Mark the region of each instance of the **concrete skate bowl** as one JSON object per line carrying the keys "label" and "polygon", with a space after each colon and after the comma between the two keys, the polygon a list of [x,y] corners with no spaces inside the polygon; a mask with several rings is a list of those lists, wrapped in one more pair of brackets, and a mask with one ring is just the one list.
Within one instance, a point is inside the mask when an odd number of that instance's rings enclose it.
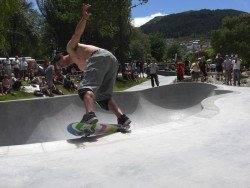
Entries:
{"label": "concrete skate bowl", "polygon": [[[72,96],[66,96],[50,98],[44,98],[32,100],[26,100],[6,102],[0,102],[0,129],[0,146],[7,146],[46,142],[71,139],[76,138],[67,132],[66,127],[69,123],[79,121],[85,111],[83,103],[77,95]],[[122,109],[132,120],[132,130],[169,122],[186,118],[201,111],[202,110],[201,101],[206,98],[215,95],[227,92],[225,91],[217,90],[216,86],[208,84],[194,83],[185,83],[181,84],[175,84],[149,89],[143,91],[127,92],[118,92],[114,94],[114,98]],[[99,122],[108,123],[116,123],[116,119],[112,113],[103,110],[96,106],[96,113],[99,119]]]}

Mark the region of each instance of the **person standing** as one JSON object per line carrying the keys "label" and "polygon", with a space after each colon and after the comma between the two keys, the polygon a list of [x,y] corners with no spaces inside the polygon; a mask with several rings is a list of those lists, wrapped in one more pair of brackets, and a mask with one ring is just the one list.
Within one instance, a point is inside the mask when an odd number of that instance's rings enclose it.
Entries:
{"label": "person standing", "polygon": [[198,60],[192,64],[191,67],[191,74],[192,80],[198,82],[199,76],[200,67],[199,66],[199,60]]}
{"label": "person standing", "polygon": [[240,73],[241,64],[242,62],[240,58],[239,59],[237,54],[236,54],[234,59],[232,63],[233,65],[233,78],[234,86],[236,86],[236,81],[237,83],[237,85],[240,86],[240,79],[241,71]]}
{"label": "person standing", "polygon": [[119,66],[118,62],[116,58],[112,53],[107,50],[91,45],[84,44],[80,43],[80,39],[84,32],[87,21],[89,18],[89,14],[87,10],[91,6],[88,4],[83,4],[82,9],[82,17],[76,27],[75,32],[70,40],[67,45],[67,51],[69,54],[64,56],[61,54],[59,54],[55,57],[54,62],[58,67],[64,67],[68,66],[72,62],[76,63],[80,70],[84,71],[83,79],[81,81],[78,90],[79,97],[83,100],[85,107],[86,111],[82,118],[81,122],[83,123],[94,124],[98,122],[98,120],[94,112],[94,102],[96,101],[99,105],[103,109],[112,111],[116,116],[119,125],[128,126],[132,121],[123,113],[114,100],[112,96],[113,94],[113,89],[116,79],[116,77]]}
{"label": "person standing", "polygon": [[[144,79],[144,74],[147,74],[148,65],[146,61],[143,63],[143,77]],[[148,78],[148,75],[147,76]]]}
{"label": "person standing", "polygon": [[222,58],[220,53],[218,53],[215,59],[216,65],[217,78],[218,80],[222,80],[223,78],[223,62],[224,62],[223,58]]}
{"label": "person standing", "polygon": [[3,63],[0,62],[0,81],[1,83],[4,78],[5,72],[5,71]]}
{"label": "person standing", "polygon": [[155,61],[154,59],[149,65],[150,73],[151,83],[152,87],[154,87],[156,83],[157,86],[159,86],[159,82],[157,72],[159,70],[158,66]]}
{"label": "person standing", "polygon": [[202,78],[202,79],[205,83],[207,80],[207,75],[208,77],[207,72],[207,64],[205,58],[206,57],[202,57],[201,59],[200,57],[199,63],[199,67],[203,77]]}
{"label": "person standing", "polygon": [[180,81],[184,80],[185,66],[186,65],[182,62],[177,62],[176,65],[177,81],[181,82]]}
{"label": "person standing", "polygon": [[11,61],[7,55],[5,62],[4,60],[4,65],[5,75],[6,73],[9,77],[11,75],[12,71]]}
{"label": "person standing", "polygon": [[18,79],[20,76],[20,62],[18,58],[18,56],[16,56],[15,59],[12,64],[14,72],[15,77]]}
{"label": "person standing", "polygon": [[231,85],[232,84],[231,80],[232,82],[232,68],[233,64],[232,66],[232,60],[228,57],[230,56],[226,55],[225,58],[223,65],[223,67],[225,71],[225,82],[227,85]]}
{"label": "person standing", "polygon": [[27,76],[28,64],[25,58],[23,57],[20,63],[21,78],[21,79],[25,80],[26,74]]}
{"label": "person standing", "polygon": [[45,79],[47,83],[49,92],[50,92],[50,93],[52,97],[52,90],[53,90],[55,86],[54,87],[54,83],[53,80],[54,82],[55,69],[54,65],[50,65],[46,68],[45,73]]}

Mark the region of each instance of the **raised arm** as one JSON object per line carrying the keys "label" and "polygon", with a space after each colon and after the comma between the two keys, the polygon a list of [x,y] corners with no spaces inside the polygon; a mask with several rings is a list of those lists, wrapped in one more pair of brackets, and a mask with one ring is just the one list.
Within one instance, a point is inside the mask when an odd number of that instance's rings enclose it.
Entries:
{"label": "raised arm", "polygon": [[83,4],[82,7],[82,17],[78,24],[77,24],[74,34],[69,42],[68,41],[67,47],[67,51],[69,54],[73,53],[78,45],[78,44],[80,41],[80,39],[85,29],[86,24],[86,20],[87,21],[89,17],[89,13],[87,12],[88,8],[92,5],[87,4]]}

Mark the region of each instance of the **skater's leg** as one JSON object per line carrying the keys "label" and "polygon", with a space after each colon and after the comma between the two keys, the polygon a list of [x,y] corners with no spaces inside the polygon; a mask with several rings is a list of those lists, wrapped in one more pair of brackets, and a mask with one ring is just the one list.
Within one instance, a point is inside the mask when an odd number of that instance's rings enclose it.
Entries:
{"label": "skater's leg", "polygon": [[110,99],[108,105],[109,110],[113,112],[117,117],[118,118],[122,116],[123,114],[121,110],[113,99]]}
{"label": "skater's leg", "polygon": [[83,98],[85,107],[86,111],[86,114],[94,111],[94,93],[91,91],[87,91],[85,95],[84,96],[84,100]]}

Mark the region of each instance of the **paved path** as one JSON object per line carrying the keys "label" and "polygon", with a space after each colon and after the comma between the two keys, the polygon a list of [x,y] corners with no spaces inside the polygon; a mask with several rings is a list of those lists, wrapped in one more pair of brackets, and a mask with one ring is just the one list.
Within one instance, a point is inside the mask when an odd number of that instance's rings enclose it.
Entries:
{"label": "paved path", "polygon": [[[148,81],[141,83],[143,84],[137,85],[126,90],[127,91],[138,91],[150,88],[152,87],[151,84],[151,80],[149,79]],[[176,76],[160,76],[159,74],[158,79],[159,77],[160,86],[164,85],[168,85],[172,83],[173,83],[176,78]]]}
{"label": "paved path", "polygon": [[[113,188],[122,187],[145,188],[186,187],[231,188],[240,187],[245,188],[250,187],[250,128],[249,124],[250,98],[250,88],[245,88],[221,86],[215,86],[208,84],[194,84],[186,83],[160,87],[139,92],[126,92],[118,93],[119,97],[123,98],[129,104],[133,104],[131,108],[126,107],[128,111],[138,114],[133,119],[138,123],[145,124],[149,121],[150,113],[152,118],[156,117],[160,118],[159,122],[152,124],[152,122],[142,128],[138,127],[132,130],[131,134],[115,134],[95,139],[71,139],[59,141],[38,143],[19,146],[12,146],[0,147],[0,187],[86,187],[90,188],[105,187]],[[182,117],[177,113],[192,110],[196,104],[201,104],[203,109]],[[174,112],[178,118],[165,122],[163,117]],[[55,116],[45,117],[40,123],[51,122]],[[33,133],[40,132],[48,127],[33,127]],[[52,113],[55,104],[59,105],[55,100],[47,110]],[[61,109],[60,113],[70,119],[70,113],[66,116],[67,111]],[[22,120],[17,118],[20,125]],[[57,133],[52,130],[52,135]],[[10,135],[11,131],[5,133]],[[38,101],[36,104],[42,105]],[[104,113],[100,111],[100,115]]]}

